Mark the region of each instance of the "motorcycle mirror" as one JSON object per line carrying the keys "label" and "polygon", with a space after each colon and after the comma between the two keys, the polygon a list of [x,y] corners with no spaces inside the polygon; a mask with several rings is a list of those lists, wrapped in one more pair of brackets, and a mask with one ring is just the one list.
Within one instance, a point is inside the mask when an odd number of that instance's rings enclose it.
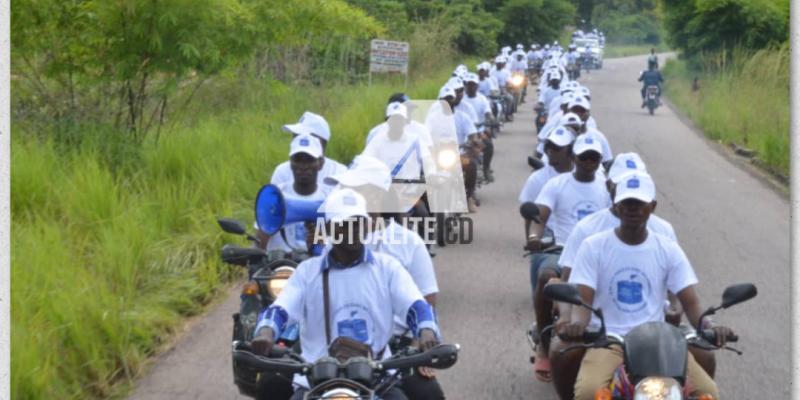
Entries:
{"label": "motorcycle mirror", "polygon": [[572,285],[564,283],[553,283],[545,286],[543,294],[548,298],[554,300],[580,306],[584,305],[583,301],[577,288]]}
{"label": "motorcycle mirror", "polygon": [[538,220],[539,212],[539,208],[534,203],[530,202],[524,202],[520,207],[520,213],[523,218],[531,220]]}
{"label": "motorcycle mirror", "polygon": [[246,230],[244,225],[239,221],[233,219],[227,218],[219,218],[218,223],[224,232],[235,234],[242,235],[246,234]]}
{"label": "motorcycle mirror", "polygon": [[730,286],[725,289],[722,296],[722,302],[721,307],[724,309],[751,299],[757,295],[757,290],[756,286],[750,283],[744,283]]}

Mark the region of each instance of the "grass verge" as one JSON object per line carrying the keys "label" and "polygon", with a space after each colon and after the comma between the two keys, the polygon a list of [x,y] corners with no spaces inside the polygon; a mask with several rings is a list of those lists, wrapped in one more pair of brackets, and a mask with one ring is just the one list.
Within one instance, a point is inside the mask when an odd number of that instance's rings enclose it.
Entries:
{"label": "grass verge", "polygon": [[[666,94],[678,108],[689,117],[712,139],[754,150],[757,162],[771,172],[788,178],[789,170],[789,63],[789,46],[750,52],[738,50],[726,55],[719,55],[701,60],[702,71],[691,70],[684,60],[670,60],[664,68]],[[693,82],[697,77],[698,86],[693,89]]]}
{"label": "grass verge", "polygon": [[665,47],[657,45],[656,46],[649,44],[635,45],[607,44],[604,49],[604,57],[605,59],[626,57],[649,54],[651,49],[655,47],[657,54],[668,50]]}
{"label": "grass verge", "polygon": [[[216,216],[231,216],[252,221],[251,203],[259,187],[268,181],[273,167],[287,158],[290,136],[280,130],[282,124],[295,122],[304,110],[312,110],[326,116],[334,133],[327,154],[346,163],[362,149],[367,130],[382,120],[385,102],[391,93],[402,90],[402,84],[392,83],[338,87],[288,86],[272,81],[242,81],[232,77],[221,77],[201,89],[194,104],[174,129],[162,132],[158,141],[151,136],[140,145],[126,139],[127,134],[104,126],[83,126],[43,132],[16,120],[12,130],[11,197],[12,320],[11,395],[18,399],[61,398],[76,399],[113,397],[139,373],[144,361],[187,315],[199,313],[223,283],[238,272],[220,264],[217,251],[225,239],[215,222]],[[434,98],[456,62],[410,84],[407,92],[414,98]]]}

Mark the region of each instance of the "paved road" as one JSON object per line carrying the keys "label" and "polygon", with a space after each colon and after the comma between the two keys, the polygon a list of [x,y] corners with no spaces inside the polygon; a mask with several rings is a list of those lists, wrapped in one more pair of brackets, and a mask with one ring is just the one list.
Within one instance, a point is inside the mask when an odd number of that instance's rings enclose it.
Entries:
{"label": "paved road", "polygon": [[[582,80],[593,92],[593,113],[615,152],[636,151],[642,156],[658,187],[658,214],[672,222],[683,247],[699,275],[701,295],[706,305],[717,302],[725,285],[749,281],[757,285],[761,294],[754,300],[722,313],[716,320],[733,326],[741,336],[739,346],[745,353],[740,357],[726,351],[718,355],[718,382],[725,398],[789,398],[789,202],[724,158],[666,108],[659,108],[654,117],[639,109],[638,70],[646,64],[644,56],[605,61],[605,70],[593,72]],[[446,340],[464,346],[457,367],[439,374],[450,399],[556,399],[551,388],[534,380],[528,359],[530,354],[524,333],[533,318],[526,258],[522,258],[523,227],[518,214],[517,195],[529,172],[524,156],[535,145],[533,118],[530,102],[496,142],[495,183],[480,190],[482,205],[475,216],[475,243],[456,246],[439,249],[435,262],[441,290],[439,313]],[[239,398],[231,379],[229,350],[230,314],[237,308],[237,293],[231,292],[230,297],[197,325],[173,350],[161,357],[149,374],[140,381],[131,399],[226,399]]]}

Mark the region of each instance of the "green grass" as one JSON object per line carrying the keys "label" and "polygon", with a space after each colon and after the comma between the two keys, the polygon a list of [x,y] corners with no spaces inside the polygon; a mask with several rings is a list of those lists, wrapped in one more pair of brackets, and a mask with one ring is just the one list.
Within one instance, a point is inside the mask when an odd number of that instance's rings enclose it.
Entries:
{"label": "green grass", "polygon": [[[664,68],[666,95],[712,139],[728,144],[733,143],[756,151],[758,159],[770,170],[784,176],[789,175],[789,121],[790,117],[789,84],[789,47],[785,44],[782,48],[761,50],[756,52],[735,51],[727,58],[723,56],[709,57],[701,61],[705,71],[696,72],[689,69],[685,61],[671,59]],[[692,81],[696,76],[699,81],[699,91],[692,91]]]}
{"label": "green grass", "polygon": [[657,45],[655,46],[650,44],[634,45],[612,44],[606,43],[604,50],[604,57],[605,59],[626,57],[649,54],[651,49],[655,47],[657,53],[667,51],[663,45]]}
{"label": "green grass", "polygon": [[[11,186],[12,329],[11,394],[16,399],[62,398],[73,399],[114,397],[121,394],[146,361],[187,315],[197,314],[215,296],[220,285],[238,272],[219,263],[217,250],[226,240],[214,220],[218,216],[232,216],[251,222],[251,205],[258,188],[268,181],[274,166],[287,158],[290,136],[280,130],[281,124],[295,122],[305,109],[326,116],[334,132],[327,154],[346,163],[361,150],[368,130],[381,120],[386,99],[403,85],[382,84],[326,88],[303,86],[289,87],[279,83],[219,77],[200,90],[194,104],[183,114],[173,130],[163,131],[157,144],[152,135],[141,146],[124,139],[127,133],[104,127],[75,127],[70,145],[55,131],[37,132],[23,121],[15,121],[12,133]],[[455,63],[409,85],[411,98],[434,98]]]}

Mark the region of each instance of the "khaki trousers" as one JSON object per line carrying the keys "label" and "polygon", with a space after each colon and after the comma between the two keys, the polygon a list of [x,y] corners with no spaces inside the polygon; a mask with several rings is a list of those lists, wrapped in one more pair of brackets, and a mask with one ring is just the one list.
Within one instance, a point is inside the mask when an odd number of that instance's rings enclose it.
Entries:
{"label": "khaki trousers", "polygon": [[[609,348],[596,348],[587,350],[582,360],[574,388],[575,400],[593,400],[595,392],[598,388],[610,386],[615,369],[624,362],[622,348],[616,345]],[[693,389],[692,394],[710,394],[715,399],[719,399],[718,389],[715,383],[703,369],[696,362],[691,353],[688,353],[687,370],[688,381]]]}

